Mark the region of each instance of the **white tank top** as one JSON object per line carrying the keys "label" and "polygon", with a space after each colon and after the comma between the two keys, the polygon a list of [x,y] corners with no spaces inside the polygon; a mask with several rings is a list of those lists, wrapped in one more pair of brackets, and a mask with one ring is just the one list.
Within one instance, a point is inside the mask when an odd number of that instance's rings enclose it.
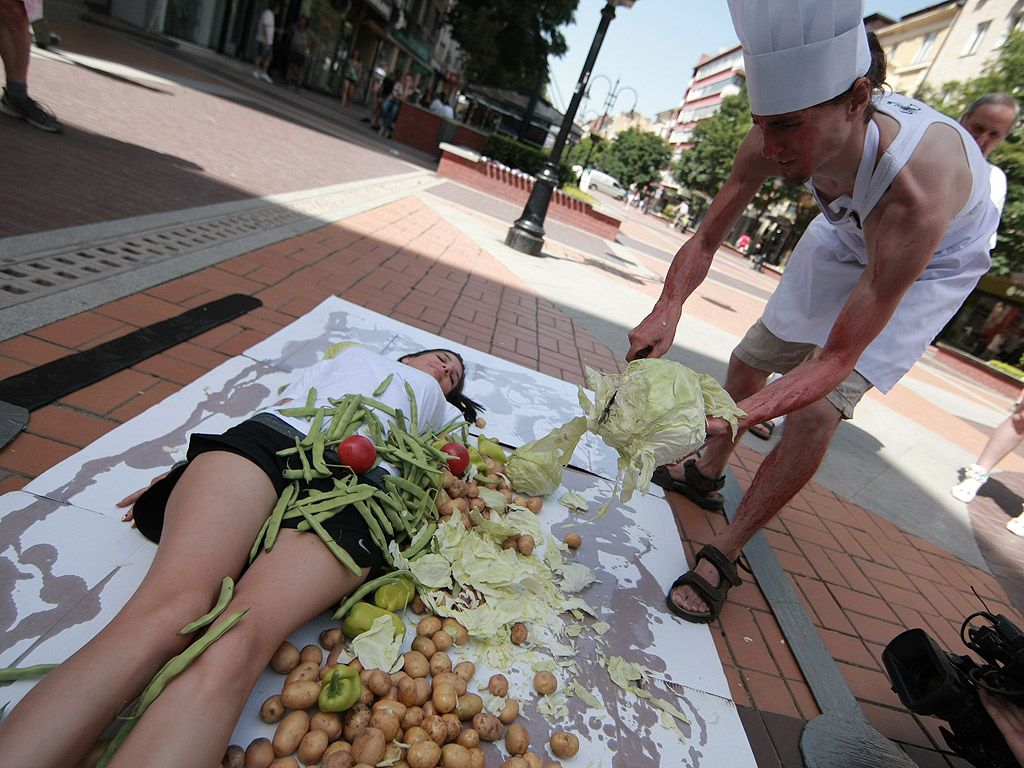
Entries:
{"label": "white tank top", "polygon": [[822,201],[811,182],[809,186],[823,212],[811,223],[794,250],[779,285],[766,307],[762,320],[774,334],[787,341],[812,343],[823,346],[839,313],[869,260],[861,225],[910,158],[928,127],[938,122],[953,126],[961,135],[975,180],[967,202],[951,221],[930,263],[904,296],[895,314],[879,336],[869,345],[854,368],[884,393],[890,389],[913,365],[961,305],[988,267],[990,243],[999,221],[999,212],[989,197],[989,167],[974,139],[953,120],[913,99],[892,93],[877,100],[879,111],[897,120],[901,129],[877,162],[879,131],[874,119],[868,124],[863,153],[852,196],[844,195],[830,202]]}

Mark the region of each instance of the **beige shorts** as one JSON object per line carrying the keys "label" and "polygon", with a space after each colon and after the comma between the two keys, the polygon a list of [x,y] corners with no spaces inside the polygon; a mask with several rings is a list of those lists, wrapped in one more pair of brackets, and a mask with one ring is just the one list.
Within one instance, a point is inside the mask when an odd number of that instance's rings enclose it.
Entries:
{"label": "beige shorts", "polygon": [[[748,331],[733,352],[740,361],[758,370],[785,374],[801,363],[818,355],[822,348],[810,343],[787,342],[774,335],[759,319]],[[844,419],[852,418],[855,406],[872,385],[855,369],[836,389],[826,395],[826,399],[840,411]]]}

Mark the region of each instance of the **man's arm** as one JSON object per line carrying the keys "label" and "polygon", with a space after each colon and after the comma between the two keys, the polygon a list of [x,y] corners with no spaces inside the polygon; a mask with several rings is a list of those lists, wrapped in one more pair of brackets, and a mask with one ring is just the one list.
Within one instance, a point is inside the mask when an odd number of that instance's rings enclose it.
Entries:
{"label": "man's arm", "polygon": [[640,349],[651,348],[650,357],[661,357],[671,346],[681,314],[682,305],[707,276],[714,254],[769,174],[770,166],[761,156],[760,130],[755,126],[744,139],[737,153],[730,175],[713,201],[706,216],[695,233],[677,252],[667,273],[661,295],[648,317],[628,334],[631,344],[626,360],[632,360]]}
{"label": "man's arm", "polygon": [[[864,350],[884,329],[906,292],[925,269],[942,239],[950,220],[966,203],[973,181],[959,136],[946,126],[932,126],[910,160],[863,224],[869,264],[839,314],[820,355],[802,364],[755,395],[737,404],[748,413],[743,425],[759,423],[775,416],[793,412],[822,398],[850,374]],[[949,158],[960,158],[960,162],[950,162]]]}

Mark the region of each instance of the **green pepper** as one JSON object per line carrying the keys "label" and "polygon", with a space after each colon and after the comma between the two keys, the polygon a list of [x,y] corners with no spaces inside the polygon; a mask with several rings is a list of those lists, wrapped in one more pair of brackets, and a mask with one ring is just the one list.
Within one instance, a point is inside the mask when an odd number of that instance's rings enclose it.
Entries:
{"label": "green pepper", "polygon": [[397,635],[404,637],[405,631],[405,625],[401,618],[394,612],[381,608],[373,604],[361,601],[355,604],[344,618],[342,628],[347,637],[353,638],[369,630],[376,619],[381,616],[390,616],[395,626]]}
{"label": "green pepper", "polygon": [[501,446],[496,442],[481,435],[477,439],[479,452],[483,455],[491,458],[498,463],[503,465],[507,463],[507,457]]}
{"label": "green pepper", "polygon": [[340,712],[350,709],[359,699],[362,692],[362,687],[358,671],[354,668],[343,664],[336,666],[325,675],[318,701],[319,709],[324,712]]}
{"label": "green pepper", "polygon": [[408,579],[398,578],[395,582],[379,586],[374,595],[374,605],[387,611],[398,611],[406,607],[415,594],[415,588]]}
{"label": "green pepper", "polygon": [[471,463],[476,469],[479,474],[487,475],[488,470],[487,465],[481,453],[476,448],[471,445],[466,445],[470,457]]}

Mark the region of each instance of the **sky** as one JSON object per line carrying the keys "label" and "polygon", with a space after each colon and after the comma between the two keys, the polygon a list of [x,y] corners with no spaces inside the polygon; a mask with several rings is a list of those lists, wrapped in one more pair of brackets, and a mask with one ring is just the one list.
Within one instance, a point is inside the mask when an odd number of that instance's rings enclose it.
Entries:
{"label": "sky", "polygon": [[[659,112],[679,105],[702,52],[713,55],[738,43],[725,0],[637,0],[632,8],[619,7],[609,26],[594,68],[590,83],[590,98],[582,101],[576,118],[580,122],[600,116],[607,98],[618,82],[617,97],[610,113],[617,114],[634,108],[651,119]],[[579,0],[574,24],[562,29],[568,44],[568,52],[559,59],[551,59],[551,83],[549,95],[555,107],[563,113],[571,98],[597,30],[607,0]],[[895,19],[932,5],[936,0],[865,0],[865,15],[881,13]]]}

